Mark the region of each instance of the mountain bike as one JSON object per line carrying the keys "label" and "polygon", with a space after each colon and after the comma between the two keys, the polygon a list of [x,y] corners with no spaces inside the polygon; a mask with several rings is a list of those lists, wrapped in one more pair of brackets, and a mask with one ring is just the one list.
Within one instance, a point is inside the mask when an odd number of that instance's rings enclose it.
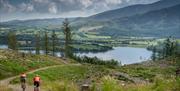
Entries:
{"label": "mountain bike", "polygon": [[39,91],[39,87],[36,83],[36,85],[34,85],[34,91]]}
{"label": "mountain bike", "polygon": [[35,85],[34,90],[35,91],[39,91],[39,87],[36,87]]}
{"label": "mountain bike", "polygon": [[26,87],[26,86],[25,82],[22,82],[21,85],[22,91],[25,91]]}

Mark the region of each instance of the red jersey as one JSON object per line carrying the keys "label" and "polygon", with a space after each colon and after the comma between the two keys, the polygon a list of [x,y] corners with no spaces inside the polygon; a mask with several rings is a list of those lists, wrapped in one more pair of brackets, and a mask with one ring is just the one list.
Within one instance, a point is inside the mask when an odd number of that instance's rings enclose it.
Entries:
{"label": "red jersey", "polygon": [[33,81],[36,82],[34,81],[39,82],[40,82],[40,78],[41,77],[37,76],[35,77],[34,77]]}

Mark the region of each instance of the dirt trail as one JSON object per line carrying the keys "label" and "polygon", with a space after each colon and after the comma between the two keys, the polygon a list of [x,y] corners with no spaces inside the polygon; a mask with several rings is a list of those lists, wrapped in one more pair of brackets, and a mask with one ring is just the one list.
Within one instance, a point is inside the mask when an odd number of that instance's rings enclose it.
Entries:
{"label": "dirt trail", "polygon": [[[16,76],[15,76],[8,78],[5,79],[0,81],[0,85],[2,85],[10,88],[14,90],[12,91],[22,91],[22,90],[19,84],[14,85],[10,84],[10,80],[11,81],[16,78],[20,76],[18,75]],[[27,72],[27,74],[30,74],[38,71],[45,70],[51,68],[62,66],[65,66],[63,65],[53,65],[55,66],[50,66],[42,68],[37,69],[32,71]],[[26,85],[26,91],[33,91],[33,86]],[[69,64],[70,65],[81,65],[79,64]],[[41,91],[44,91],[42,88]],[[67,65],[68,65],[68,64],[67,64]]]}

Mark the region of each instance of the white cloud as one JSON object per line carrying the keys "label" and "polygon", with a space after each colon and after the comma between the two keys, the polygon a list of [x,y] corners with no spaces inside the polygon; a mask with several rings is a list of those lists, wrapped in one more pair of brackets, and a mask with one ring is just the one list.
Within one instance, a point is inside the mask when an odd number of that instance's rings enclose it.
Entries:
{"label": "white cloud", "polygon": [[29,12],[34,10],[34,6],[30,4],[28,4],[26,10]]}
{"label": "white cloud", "polygon": [[85,6],[85,8],[93,4],[94,3],[90,0],[80,0],[81,3],[83,3],[81,4]]}
{"label": "white cloud", "polygon": [[33,0],[34,2],[39,3],[48,3],[50,1],[48,0]]}
{"label": "white cloud", "polygon": [[0,9],[2,9],[2,10],[7,12],[8,13],[14,12],[16,9],[16,7],[15,7],[8,2],[9,1],[1,0],[0,3],[1,7],[0,5]]}
{"label": "white cloud", "polygon": [[51,13],[56,14],[58,11],[57,7],[55,3],[51,3],[50,2],[48,11]]}
{"label": "white cloud", "polygon": [[121,4],[122,2],[122,0],[106,0],[104,1],[108,4]]}
{"label": "white cloud", "polygon": [[34,6],[31,4],[29,4],[23,3],[19,5],[20,9],[20,11],[30,12],[34,10]]}

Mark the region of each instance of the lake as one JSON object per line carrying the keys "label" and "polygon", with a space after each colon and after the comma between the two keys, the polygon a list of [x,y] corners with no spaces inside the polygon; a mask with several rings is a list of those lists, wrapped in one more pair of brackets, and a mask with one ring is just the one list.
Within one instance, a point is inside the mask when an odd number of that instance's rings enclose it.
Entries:
{"label": "lake", "polygon": [[121,62],[121,64],[129,64],[138,63],[144,61],[150,60],[151,58],[152,52],[147,50],[146,48],[142,48],[126,47],[114,47],[113,50],[112,50],[105,52],[101,53],[103,52],[97,53],[77,53],[78,56],[82,56],[95,57],[95,56],[101,59],[106,60],[114,59]]}
{"label": "lake", "polygon": [[[107,51],[107,52],[91,53],[92,52],[86,53],[76,53],[76,55],[81,56],[95,57],[95,56],[101,59],[105,60],[109,60],[113,59],[118,61],[122,63],[120,64],[129,64],[138,63],[144,61],[150,60],[151,58],[152,52],[147,50],[146,48],[142,48],[126,47],[114,47],[113,50]],[[5,45],[0,45],[0,48],[3,49],[7,48],[7,46]],[[20,52],[24,52],[27,53],[30,51],[26,50],[20,50]],[[56,54],[57,56],[61,56],[59,55],[62,53],[58,52]],[[32,50],[31,53],[35,53],[35,50]],[[39,52],[42,54],[44,54],[44,52],[42,51]]]}
{"label": "lake", "polygon": [[6,45],[0,45],[0,49],[7,49],[9,47]]}

